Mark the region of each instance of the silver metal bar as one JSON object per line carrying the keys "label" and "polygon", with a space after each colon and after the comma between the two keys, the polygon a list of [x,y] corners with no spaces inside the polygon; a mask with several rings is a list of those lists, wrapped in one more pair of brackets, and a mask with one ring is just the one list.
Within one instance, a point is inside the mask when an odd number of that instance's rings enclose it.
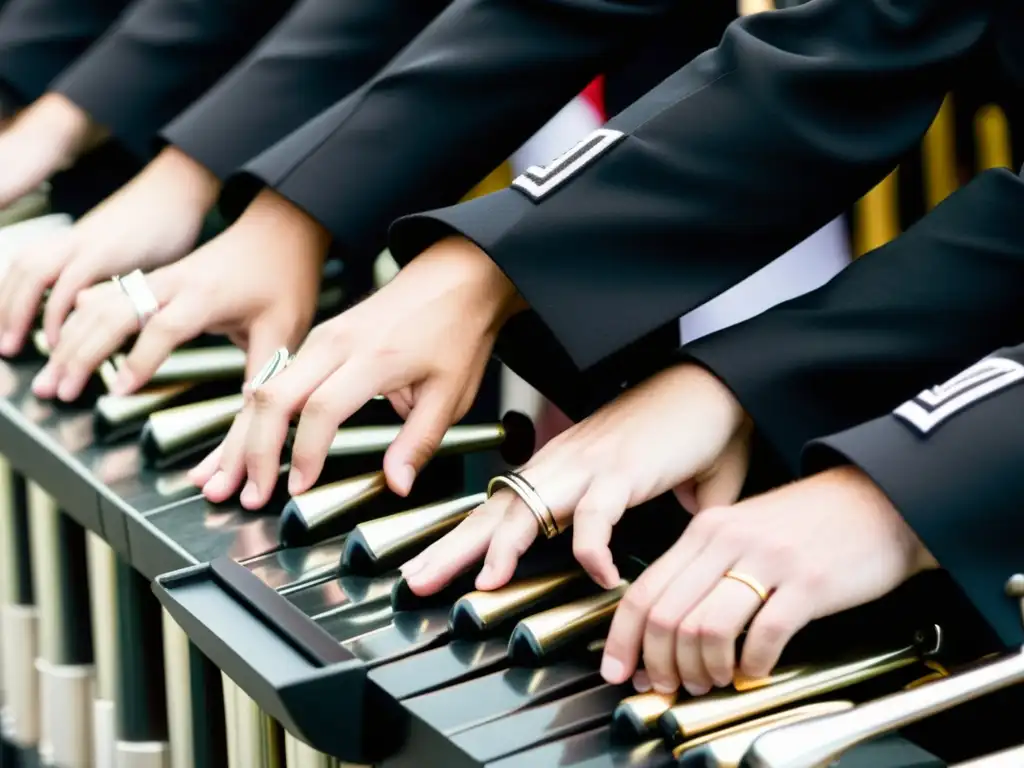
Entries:
{"label": "silver metal bar", "polygon": [[1024,763],[1024,746],[1020,746],[977,758],[973,760],[953,766],[952,768],[1020,768]]}
{"label": "silver metal bar", "polygon": [[39,679],[34,666],[38,644],[38,623],[36,607],[29,605],[8,605],[0,607],[3,612],[4,640],[2,648],[2,665],[4,669],[5,689],[5,702],[2,714],[2,732],[5,739],[18,748],[27,749],[38,746],[40,724]]}
{"label": "silver metal bar", "polygon": [[95,674],[95,697],[93,705],[93,758],[96,768],[115,768],[116,719],[115,698],[117,687],[116,592],[116,554],[102,538],[90,532],[86,538]]}
{"label": "silver metal bar", "polygon": [[163,611],[162,618],[165,684],[166,688],[168,727],[172,768],[192,768],[196,765],[193,747],[192,702],[189,668],[189,641],[187,636],[166,611]]}
{"label": "silver metal bar", "polygon": [[237,699],[239,692],[237,687],[234,683],[226,674],[221,673],[225,715],[226,737],[228,768],[243,768],[239,760]]}
{"label": "silver metal bar", "polygon": [[54,665],[37,658],[41,689],[45,691],[46,706],[53,719],[48,725],[48,739],[45,752],[41,743],[39,752],[42,764],[63,768],[90,768],[94,765],[92,739],[93,733],[92,713],[93,709],[94,673],[92,665]]}

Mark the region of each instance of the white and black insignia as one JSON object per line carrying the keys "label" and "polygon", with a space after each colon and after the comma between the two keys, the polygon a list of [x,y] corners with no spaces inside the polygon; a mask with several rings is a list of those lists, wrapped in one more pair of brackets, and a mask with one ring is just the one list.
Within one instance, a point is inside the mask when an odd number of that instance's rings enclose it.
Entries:
{"label": "white and black insignia", "polygon": [[922,434],[926,434],[954,415],[980,400],[1024,379],[1024,366],[1012,360],[1001,358],[988,358],[973,365],[942,384],[922,392],[893,410],[893,415],[912,425]]}
{"label": "white and black insignia", "polygon": [[625,134],[616,130],[603,128],[594,131],[570,149],[545,166],[531,166],[513,181],[511,186],[522,192],[536,202],[552,192],[586,166],[621,140]]}

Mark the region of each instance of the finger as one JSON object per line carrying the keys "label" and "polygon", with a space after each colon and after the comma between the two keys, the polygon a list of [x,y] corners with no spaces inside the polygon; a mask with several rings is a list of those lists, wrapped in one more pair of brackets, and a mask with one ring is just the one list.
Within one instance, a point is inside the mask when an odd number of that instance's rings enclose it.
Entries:
{"label": "finger", "polygon": [[[737,557],[731,547],[722,546],[713,541],[684,569],[680,570],[652,608],[648,617],[643,640],[643,654],[644,664],[655,690],[667,693],[677,689],[679,684],[677,645],[682,643],[699,658],[698,626],[689,618],[691,613],[716,585],[723,575],[736,561]],[[710,687],[710,681],[705,679],[705,683]]]}
{"label": "finger", "polygon": [[[246,432],[240,445],[242,470],[249,477],[242,495],[243,505],[251,509],[262,506],[269,497],[277,480],[281,453],[292,415],[303,407],[309,397],[344,360],[326,344],[313,341],[304,345],[288,367],[252,392]],[[230,451],[226,446],[224,461],[235,460],[235,445],[231,444]]]}
{"label": "finger", "polygon": [[482,590],[493,590],[505,585],[511,580],[519,560],[536,538],[539,532],[538,522],[524,502],[516,495],[507,506],[504,514],[492,535],[483,566],[476,580],[476,588]]}
{"label": "finger", "polygon": [[4,311],[2,322],[3,333],[0,339],[0,354],[13,355],[19,352],[34,322],[44,291],[53,278],[52,274],[37,267],[29,267],[18,271],[18,277],[8,274],[11,283],[2,300]]}
{"label": "finger", "polygon": [[511,492],[504,491],[497,494],[475,510],[451,532],[404,566],[402,571],[408,585],[415,594],[423,596],[437,592],[484,555],[512,497]]}
{"label": "finger", "polygon": [[198,464],[188,471],[188,480],[201,489],[209,480],[217,469],[221,460],[224,449],[223,441]]}
{"label": "finger", "polygon": [[279,348],[293,349],[294,340],[290,338],[292,334],[284,327],[288,324],[278,319],[262,316],[253,322],[246,335],[244,348],[246,349],[246,381],[252,380],[263,368]]}
{"label": "finger", "polygon": [[777,663],[786,645],[796,633],[812,620],[812,602],[803,591],[795,587],[781,586],[770,596],[751,624],[744,642],[741,666],[743,674],[753,677],[763,677],[769,675]]}
{"label": "finger", "polygon": [[[713,681],[703,662],[700,640],[700,628],[705,615],[705,605],[703,601],[679,622],[677,627],[673,652],[674,656],[667,660],[659,658],[656,667],[659,671],[653,675],[648,667],[648,673],[651,677],[653,687],[660,692],[668,692],[669,680],[674,681],[676,690],[680,684],[693,696],[702,696],[712,688]],[[645,644],[644,655],[645,666],[652,662]],[[659,648],[659,653],[665,652]]]}
{"label": "finger", "polygon": [[57,395],[63,402],[70,402],[78,397],[91,375],[102,361],[114,353],[137,327],[137,317],[126,299],[93,305],[77,310],[74,314],[75,323],[66,325],[61,340],[53,351],[50,358],[58,372]]}
{"label": "finger", "polygon": [[615,565],[609,545],[614,525],[619,522],[629,502],[629,487],[618,481],[599,479],[592,483],[577,505],[572,518],[573,530],[573,552],[576,559],[597,584],[607,589],[615,588],[622,580]]}
{"label": "finger", "polygon": [[432,379],[425,382],[403,427],[384,455],[384,469],[390,488],[399,495],[404,496],[410,492],[416,476],[435,453],[447,429],[452,425],[461,392],[445,379]]}
{"label": "finger", "polygon": [[[313,485],[321,473],[329,448],[337,433],[338,426],[376,394],[377,384],[372,373],[358,363],[350,362],[337,370],[308,397],[302,410],[294,438],[288,487],[291,494],[301,493]],[[261,452],[253,452],[247,455],[250,477],[259,483],[269,478],[271,459]],[[271,440],[276,441],[279,435],[275,431]]]}
{"label": "finger", "polygon": [[236,417],[223,441],[217,450],[220,451],[219,461],[212,475],[207,479],[202,488],[203,494],[207,499],[215,503],[223,502],[237,491],[245,477],[244,450],[252,413],[251,407],[246,407]]}
{"label": "finger", "polygon": [[[736,642],[743,630],[764,604],[759,595],[749,587],[732,579],[723,578],[699,606],[701,618],[699,629],[700,652],[705,670],[714,684],[719,687],[730,685],[734,677],[736,664],[735,652]],[[685,675],[681,678],[685,684],[691,682]],[[736,566],[738,570],[745,570],[742,562]]]}
{"label": "finger", "polygon": [[412,408],[402,395],[398,393],[390,393],[386,396],[395,411],[403,421],[408,418]]}
{"label": "finger", "polygon": [[51,348],[57,347],[61,328],[74,306],[78,293],[95,282],[98,276],[92,266],[85,266],[83,259],[77,258],[69,262],[56,281],[46,302],[43,317],[43,328]]}
{"label": "finger", "polygon": [[628,589],[617,607],[607,636],[601,668],[602,677],[609,683],[618,684],[626,682],[636,669],[641,652],[648,615],[652,607],[679,571],[687,567],[705,544],[707,539],[702,529],[694,527],[685,531],[683,536],[664,554],[641,574]]}
{"label": "finger", "polygon": [[143,328],[120,369],[113,390],[113,394],[125,395],[135,391],[150,380],[159,367],[176,348],[200,333],[208,313],[185,295],[174,299],[150,318]]}

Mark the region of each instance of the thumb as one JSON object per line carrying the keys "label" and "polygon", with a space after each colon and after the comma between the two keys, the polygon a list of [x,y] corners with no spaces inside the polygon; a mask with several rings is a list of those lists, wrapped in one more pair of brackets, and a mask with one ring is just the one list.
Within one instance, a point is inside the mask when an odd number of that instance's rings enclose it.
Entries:
{"label": "thumb", "polygon": [[445,381],[431,380],[421,390],[405,424],[387,451],[384,458],[384,469],[389,485],[394,492],[402,496],[409,494],[416,476],[435,453],[446,431],[451,425],[461,392]]}

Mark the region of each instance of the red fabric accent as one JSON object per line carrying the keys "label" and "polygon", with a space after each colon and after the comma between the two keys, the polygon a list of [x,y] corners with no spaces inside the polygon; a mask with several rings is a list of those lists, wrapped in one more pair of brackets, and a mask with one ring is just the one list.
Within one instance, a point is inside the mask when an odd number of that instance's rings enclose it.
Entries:
{"label": "red fabric accent", "polygon": [[596,109],[602,121],[607,119],[604,104],[604,77],[599,75],[582,93],[583,97]]}

